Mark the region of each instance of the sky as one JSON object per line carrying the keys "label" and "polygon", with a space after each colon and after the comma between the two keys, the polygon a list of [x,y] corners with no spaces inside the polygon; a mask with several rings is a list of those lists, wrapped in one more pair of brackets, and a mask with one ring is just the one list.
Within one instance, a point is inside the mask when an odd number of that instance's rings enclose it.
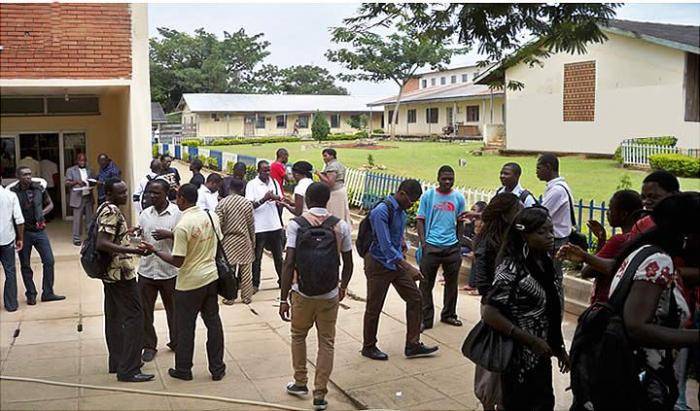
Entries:
{"label": "sky", "polygon": [[[327,68],[333,75],[344,71],[342,66],[327,61],[323,53],[335,46],[330,40],[329,28],[341,25],[344,18],[353,16],[360,3],[311,4],[307,3],[255,4],[236,3],[232,4],[149,4],[149,31],[151,36],[157,36],[157,27],[166,27],[190,33],[200,27],[219,36],[225,31],[234,32],[243,27],[248,34],[264,33],[264,39],[271,43],[267,50],[271,53],[263,62],[283,67],[298,65],[317,65]],[[626,4],[617,10],[617,18],[623,19],[664,23],[700,25],[700,4],[668,4]],[[379,83],[358,81],[350,83],[337,82],[355,95],[384,97],[396,93],[398,86],[390,81]],[[454,67],[472,64],[482,59],[473,52],[453,58],[449,66]]]}

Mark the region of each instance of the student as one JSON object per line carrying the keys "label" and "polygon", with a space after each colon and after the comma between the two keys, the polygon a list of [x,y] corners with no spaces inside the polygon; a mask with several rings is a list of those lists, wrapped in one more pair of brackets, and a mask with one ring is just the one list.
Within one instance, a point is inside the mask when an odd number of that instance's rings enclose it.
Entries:
{"label": "student", "polygon": [[372,209],[369,215],[374,240],[364,258],[364,269],[367,280],[367,301],[364,314],[362,355],[373,360],[388,360],[388,355],[377,347],[377,331],[379,320],[389,286],[392,285],[406,304],[406,322],[407,326],[406,341],[404,353],[407,358],[423,357],[432,355],[438,350],[437,346],[432,347],[424,345],[420,340],[422,318],[421,293],[414,281],[422,279],[421,272],[406,261],[403,252],[405,248],[404,233],[406,221],[406,212],[422,195],[422,187],[417,180],[407,179],[400,184],[395,194],[387,196],[385,200]]}
{"label": "student", "polygon": [[[647,175],[643,181],[641,193],[641,197],[644,209],[647,213],[651,213],[656,205],[664,199],[680,192],[680,187],[678,179],[670,173],[664,170],[658,170]],[[637,221],[631,230],[631,237],[635,237],[654,226],[654,222],[650,215],[646,215]]]}
{"label": "student", "polygon": [[16,194],[0,185],[0,209],[4,210],[0,215],[0,260],[5,274],[5,278],[3,294],[3,301],[5,309],[9,312],[15,312],[18,308],[16,268],[15,257],[15,252],[19,252],[23,249],[24,227],[24,218]]}
{"label": "student", "polygon": [[439,320],[447,325],[462,326],[456,312],[459,270],[462,262],[461,249],[458,238],[459,224],[458,220],[465,209],[465,199],[461,193],[452,190],[455,176],[453,168],[445,165],[438,170],[438,187],[427,191],[421,196],[419,207],[416,218],[416,225],[420,246],[420,268],[423,278],[420,283],[423,316],[422,329],[429,329],[433,327],[434,315],[434,307],[432,293],[438,270],[441,266],[445,280],[443,308]]}
{"label": "student", "polygon": [[189,182],[190,184],[194,184],[197,189],[198,189],[205,183],[205,179],[201,172],[202,168],[203,168],[203,164],[201,160],[196,158],[190,162],[190,166],[189,168],[193,175]]}
{"label": "student", "polygon": [[286,164],[288,163],[289,154],[287,150],[283,148],[281,148],[276,151],[276,160],[270,164],[270,175],[277,183],[280,187],[284,187],[284,183],[289,180],[287,176]]}
{"label": "student", "polygon": [[247,182],[245,178],[247,169],[245,163],[241,162],[238,162],[234,164],[232,171],[233,174],[228,176],[224,177],[221,187],[219,190],[219,197],[223,199],[229,195],[230,191],[230,187],[233,181],[234,180],[238,180],[243,182],[243,190],[241,195],[245,196],[245,185]]}
{"label": "student", "polygon": [[308,187],[313,183],[312,174],[313,166],[309,163],[305,161],[299,161],[293,164],[292,171],[293,177],[297,183],[294,189],[294,201],[290,202],[286,198],[280,203],[296,216],[300,216],[304,212],[309,211],[305,201],[305,193]]}
{"label": "student", "polygon": [[162,164],[160,177],[168,182],[170,186],[168,193],[168,198],[170,201],[174,201],[176,197],[177,190],[180,184],[181,178],[178,171],[175,167],[171,167],[172,160],[172,156],[165,154],[158,157]]}
{"label": "student", "polygon": [[215,210],[218,203],[218,191],[222,183],[222,177],[216,173],[212,173],[207,176],[206,183],[199,187],[197,205],[200,209],[213,212]]}
{"label": "student", "polygon": [[[310,329],[315,325],[317,329],[318,341],[318,353],[315,366],[316,374],[313,395],[313,409],[318,410],[325,410],[327,406],[326,398],[328,381],[333,367],[334,353],[334,342],[339,303],[344,299],[353,270],[351,229],[349,225],[330,214],[326,208],[330,195],[330,189],[324,183],[312,183],[306,191],[306,202],[309,210],[290,222],[287,227],[286,255],[282,279],[281,298],[279,313],[283,321],[291,321],[292,357],[294,372],[294,382],[289,383],[286,388],[290,395],[307,395],[308,390],[306,338]],[[320,239],[331,238],[309,253],[299,248],[302,241]],[[321,226],[329,222],[326,234],[319,233],[312,238],[308,228]],[[324,280],[328,280],[328,286],[317,290],[305,288],[305,281],[319,284]],[[306,257],[319,255],[319,261],[309,261]],[[339,267],[342,256],[342,274],[339,279]],[[296,271],[299,281],[291,284]],[[291,287],[291,318],[289,297]]]}
{"label": "student", "polygon": [[522,173],[522,169],[518,163],[510,162],[505,164],[504,164],[500,172],[500,180],[503,186],[496,190],[496,194],[505,192],[514,194],[518,197],[521,203],[526,207],[530,207],[538,203],[537,201],[532,193],[521,186],[519,180]]}
{"label": "student", "polygon": [[140,181],[132,196],[133,205],[138,215],[143,209],[145,205],[146,209],[150,204],[150,199],[142,197],[149,183],[159,177],[162,171],[162,165],[159,159],[153,159],[150,164],[150,170]]}

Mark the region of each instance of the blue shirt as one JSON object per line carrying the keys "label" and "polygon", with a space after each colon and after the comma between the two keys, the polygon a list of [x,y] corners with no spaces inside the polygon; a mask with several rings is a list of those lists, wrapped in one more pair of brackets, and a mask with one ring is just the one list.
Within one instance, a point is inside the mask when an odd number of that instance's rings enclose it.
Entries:
{"label": "blue shirt", "polygon": [[389,210],[384,201],[372,209],[369,216],[373,233],[376,239],[372,243],[369,250],[372,257],[389,270],[396,270],[396,263],[404,258],[402,248],[404,229],[406,222],[406,213],[400,207],[393,195],[386,198],[393,204],[393,214],[391,218],[391,226],[389,226]]}
{"label": "blue shirt", "polygon": [[454,245],[458,243],[457,232],[457,217],[465,211],[465,200],[463,196],[460,192],[453,190],[446,194],[442,193],[435,189],[430,189],[421,196],[419,207],[416,218],[424,220],[425,234],[425,241],[430,245],[446,247]]}
{"label": "blue shirt", "polygon": [[111,178],[121,178],[121,173],[118,167],[111,160],[105,167],[100,169],[98,176],[98,181],[102,182],[102,184],[98,186],[98,202],[100,203],[104,201],[105,197],[104,189],[104,182]]}

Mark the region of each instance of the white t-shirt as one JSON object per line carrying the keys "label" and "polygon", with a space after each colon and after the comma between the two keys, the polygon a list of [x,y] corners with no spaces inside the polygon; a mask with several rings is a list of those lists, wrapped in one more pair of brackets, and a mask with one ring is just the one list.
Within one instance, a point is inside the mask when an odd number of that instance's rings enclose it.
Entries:
{"label": "white t-shirt", "polygon": [[548,182],[543,195],[542,206],[548,209],[553,225],[554,237],[558,239],[568,237],[572,231],[573,225],[571,219],[571,214],[569,202],[569,196],[566,192],[571,193],[571,191],[563,177],[558,177]]}
{"label": "white t-shirt", "polygon": [[312,179],[307,177],[300,180],[297,184],[294,189],[294,195],[299,195],[304,198],[303,207],[303,212],[308,211],[308,209],[307,205],[305,201],[305,194],[308,187],[313,183]]}
{"label": "white t-shirt", "polygon": [[[254,209],[254,214],[255,232],[259,233],[279,230],[283,228],[280,219],[277,207],[275,201],[269,201]],[[267,192],[271,191],[278,196],[282,196],[282,190],[271,176],[266,184],[257,177],[247,183],[246,187],[245,198],[252,202],[255,202],[262,199]]]}
{"label": "white t-shirt", "polygon": [[58,173],[58,167],[55,162],[47,159],[44,159],[39,162],[40,166],[41,177],[47,181],[47,188],[54,188],[54,181],[53,176]]}
{"label": "white t-shirt", "polygon": [[14,224],[24,224],[24,220],[19,201],[15,193],[1,186],[0,187],[0,245],[4,246],[10,244],[15,241],[16,235],[14,227]]}
{"label": "white t-shirt", "polygon": [[218,204],[218,192],[211,192],[203,183],[198,190],[198,195],[197,206],[204,210],[208,210],[213,212]]}
{"label": "white t-shirt", "polygon": [[[86,168],[80,168],[79,166],[80,177],[81,175],[81,181],[83,181],[86,185],[83,187],[89,187],[88,177],[87,170]],[[86,196],[90,195],[90,191],[88,190],[83,190],[82,196]]]}

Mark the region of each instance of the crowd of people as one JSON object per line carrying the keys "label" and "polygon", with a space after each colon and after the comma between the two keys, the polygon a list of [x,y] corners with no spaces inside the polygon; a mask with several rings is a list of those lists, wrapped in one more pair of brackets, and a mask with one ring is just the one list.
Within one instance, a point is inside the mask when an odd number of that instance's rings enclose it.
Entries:
{"label": "crowd of people", "polygon": [[[615,192],[609,201],[608,226],[621,230],[609,237],[601,221],[586,222],[596,242],[594,254],[574,239],[578,231],[571,188],[559,171],[559,158],[550,153],[539,155],[535,173],[546,184],[540,200],[519,183],[523,170],[516,162],[505,163],[500,172],[501,186],[490,201],[469,205],[461,193],[453,189],[456,170],[446,165],[437,169],[437,187],[424,191],[418,180],[405,179],[394,192],[372,207],[360,225],[356,247],[363,260],[367,286],[361,356],[385,362],[390,357],[377,346],[379,321],[390,284],[406,304],[406,335],[404,353],[407,358],[434,356],[440,348],[421,343],[421,334],[435,326],[433,290],[437,281],[444,286],[440,323],[457,328],[463,325],[457,311],[460,269],[465,255],[472,263],[465,291],[481,297],[481,325],[513,348],[501,370],[475,359],[474,392],[486,410],[553,409],[555,404],[551,358],[555,358],[560,372],[572,371],[573,409],[613,409],[616,399],[593,381],[594,370],[584,370],[579,335],[589,331],[581,323],[574,339],[578,352],[569,352],[562,333],[564,306],[563,261],[582,264],[581,276],[594,279],[592,311],[605,306],[622,320],[629,355],[635,357],[635,409],[684,409],[687,371],[700,346],[699,326],[700,280],[697,249],[700,226],[700,193],[680,191],[679,181],[667,171],[655,171],[645,177],[640,193],[629,189]],[[153,323],[155,302],[159,294],[167,315],[169,349],[175,351],[175,366],[169,370],[170,377],[191,381],[196,318],[200,314],[207,329],[207,352],[212,380],[225,378],[224,341],[217,290],[216,250],[219,243],[240,281],[240,302],[250,304],[261,286],[264,249],[271,252],[279,293],[279,316],[291,324],[291,349],[294,380],[285,387],[289,395],[308,395],[306,338],[312,326],[318,329],[318,353],[313,393],[314,409],[326,409],[327,384],[333,368],[334,342],[339,303],[344,299],[353,272],[352,229],[345,180],[346,169],[332,148],[323,149],[324,169],[315,172],[310,162],[298,161],[289,167],[289,151],[280,148],[273,163],[262,160],[256,164],[256,176],[247,181],[246,164],[235,163],[232,176],[202,175],[202,162],[195,158],[190,164],[192,178],[185,184],[168,154],[152,160],[149,171],[130,195],[117,167],[104,153],[99,156],[100,171],[93,175],[83,154],[77,156],[77,164],[67,170],[75,245],[82,244],[82,227],[94,219],[97,248],[111,259],[104,284],[105,333],[109,354],[109,370],[121,381],[141,382],[155,378],[140,369],[158,354],[158,342]],[[4,305],[9,312],[17,309],[14,253],[19,252],[28,305],[37,303],[29,259],[32,247],[38,250],[44,267],[42,302],[64,299],[53,292],[53,258],[43,219],[52,206],[50,198],[33,182],[30,168],[18,168],[19,183],[8,190],[0,187],[0,209],[11,210],[2,231],[0,255],[6,274]],[[414,265],[407,258],[407,211],[416,203],[417,244]],[[138,224],[130,228],[120,208],[130,200],[139,213]],[[503,349],[493,337],[482,349],[492,357],[500,357]],[[97,188],[97,210],[93,213],[93,188]],[[295,185],[291,197],[285,195],[284,186]],[[283,217],[283,209],[294,215],[288,222]]]}

